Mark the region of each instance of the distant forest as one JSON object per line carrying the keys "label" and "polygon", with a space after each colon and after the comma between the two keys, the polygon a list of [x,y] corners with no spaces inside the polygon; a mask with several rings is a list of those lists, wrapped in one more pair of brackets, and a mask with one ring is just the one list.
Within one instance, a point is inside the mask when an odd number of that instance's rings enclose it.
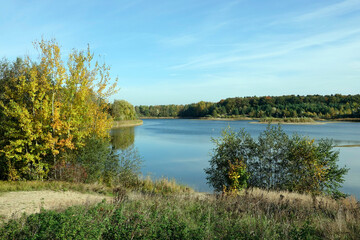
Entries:
{"label": "distant forest", "polygon": [[244,117],[256,118],[273,117],[277,118],[294,117],[325,118],[323,119],[352,118],[360,118],[360,94],[354,95],[344,95],[336,94],[334,95],[317,95],[297,96],[293,95],[270,97],[271,96],[257,97],[244,97],[228,98],[215,103],[202,101],[197,103],[182,105],[167,105],[145,106],[143,105],[135,107],[136,112],[139,117],[169,117],[192,118],[208,117],[221,118]]}

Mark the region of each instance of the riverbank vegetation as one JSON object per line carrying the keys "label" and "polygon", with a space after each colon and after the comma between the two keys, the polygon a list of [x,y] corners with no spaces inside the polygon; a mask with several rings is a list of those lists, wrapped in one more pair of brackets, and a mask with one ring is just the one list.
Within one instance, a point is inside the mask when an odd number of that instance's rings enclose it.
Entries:
{"label": "riverbank vegetation", "polygon": [[268,125],[267,129],[259,135],[258,139],[254,140],[244,129],[237,132],[232,131],[230,128],[222,132],[222,136],[218,139],[212,139],[215,145],[210,163],[210,167],[205,170],[208,182],[216,191],[222,191],[236,194],[239,190],[249,187],[256,187],[269,190],[284,190],[293,192],[306,193],[316,195],[326,194],[334,198],[344,197],[344,194],[338,191],[344,181],[344,175],[350,170],[345,167],[341,168],[337,165],[339,152],[334,150],[334,145],[332,141],[327,139],[320,139],[317,143],[312,139],[294,134],[293,136],[289,136],[282,130],[280,125],[276,126]]}
{"label": "riverbank vegetation", "polygon": [[246,117],[253,118],[263,118],[267,117],[280,118],[312,118],[331,119],[346,118],[351,119],[360,118],[360,94],[354,95],[344,95],[337,94],[333,95],[313,95],[301,96],[297,95],[252,97],[244,97],[228,98],[215,103],[200,101],[202,102],[184,105],[168,105],[146,106],[143,105],[134,107],[139,117],[171,117],[194,118],[206,117],[221,118],[227,118],[231,117],[236,118]]}
{"label": "riverbank vegetation", "polygon": [[284,192],[263,191],[256,189],[249,189],[236,196],[177,194],[140,194],[135,197],[123,191],[118,191],[113,203],[102,202],[96,205],[90,205],[74,206],[62,211],[48,210],[42,210],[39,214],[24,215],[19,219],[13,219],[0,226],[0,239],[69,239],[73,238],[96,239],[357,239],[360,233],[360,212],[359,203],[351,198],[337,201],[325,198],[318,198],[314,200],[311,196],[291,194]]}
{"label": "riverbank vegetation", "polygon": [[93,61],[93,55],[89,48],[83,52],[75,50],[70,53],[67,60],[67,64],[64,64],[60,49],[55,41],[48,41],[42,40],[33,44],[39,53],[39,59],[19,58],[13,63],[3,60],[0,65],[0,79],[1,83],[0,98],[0,180],[18,181],[23,180],[51,180],[81,182],[87,183],[98,182],[111,185],[119,175],[120,168],[117,153],[111,149],[109,131],[113,124],[113,120],[109,114],[109,104],[106,99],[116,92],[116,82],[111,80],[108,66]]}
{"label": "riverbank vegetation", "polygon": [[135,119],[137,120],[130,120],[114,121],[113,123],[113,127],[111,128],[118,128],[131,127],[138,126],[143,124],[143,121],[139,119]]}
{"label": "riverbank vegetation", "polygon": [[124,100],[114,100],[114,102],[113,103],[109,105],[109,114],[111,115],[114,120],[112,128],[118,128],[131,127],[138,126],[143,124],[142,120],[138,119],[134,106],[128,102]]}
{"label": "riverbank vegetation", "polygon": [[114,101],[110,106],[109,112],[115,121],[125,121],[136,120],[137,118],[134,106],[128,102],[124,100],[114,100]]}

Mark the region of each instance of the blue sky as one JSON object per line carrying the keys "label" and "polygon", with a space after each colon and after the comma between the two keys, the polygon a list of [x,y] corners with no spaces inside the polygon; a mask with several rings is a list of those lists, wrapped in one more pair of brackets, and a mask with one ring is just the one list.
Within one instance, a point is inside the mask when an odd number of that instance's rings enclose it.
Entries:
{"label": "blue sky", "polygon": [[18,56],[35,55],[32,45],[34,40],[55,38],[61,46],[64,54],[68,54],[73,48],[85,50],[88,44],[100,61],[104,61],[111,66],[111,76],[119,78],[120,91],[110,99],[125,99],[135,105],[176,104],[186,104],[202,100],[214,102],[230,97],[300,94],[360,94],[360,0],[242,0],[236,1],[216,0],[172,0],[62,1],[16,1],[0,0],[0,57],[14,59]]}

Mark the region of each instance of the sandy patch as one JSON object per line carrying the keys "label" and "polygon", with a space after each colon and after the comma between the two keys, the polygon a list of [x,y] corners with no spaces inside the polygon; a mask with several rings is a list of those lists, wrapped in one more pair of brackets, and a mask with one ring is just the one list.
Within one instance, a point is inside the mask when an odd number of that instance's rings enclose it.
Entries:
{"label": "sandy patch", "polygon": [[43,191],[28,191],[8,192],[0,194],[0,217],[5,220],[6,220],[12,217],[19,217],[23,212],[30,214],[40,212],[40,208],[49,209],[63,209],[75,205],[88,204],[92,204],[100,202],[104,199],[108,201],[112,201],[112,198],[107,196],[92,194],[88,194],[70,191],[60,192],[47,190]]}

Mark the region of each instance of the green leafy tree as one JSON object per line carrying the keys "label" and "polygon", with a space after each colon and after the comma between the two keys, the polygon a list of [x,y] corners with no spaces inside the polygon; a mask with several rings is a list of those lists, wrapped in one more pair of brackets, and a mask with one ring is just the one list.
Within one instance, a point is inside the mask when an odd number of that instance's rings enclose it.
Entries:
{"label": "green leafy tree", "polygon": [[253,172],[257,172],[252,177],[250,181],[252,185],[262,188],[267,189],[281,189],[283,184],[284,175],[283,174],[283,170],[288,161],[287,156],[288,152],[288,148],[289,138],[282,130],[280,126],[274,126],[268,125],[267,129],[259,135],[257,142],[254,141],[254,145],[252,148],[255,154],[253,154],[251,159],[246,163],[249,165],[249,169]]}
{"label": "green leafy tree", "polygon": [[[280,126],[274,127],[268,125],[267,129],[259,135],[257,142],[247,133],[243,129],[236,133],[230,129],[223,131],[222,136],[218,139],[212,139],[215,145],[210,163],[210,167],[205,170],[208,182],[217,191],[221,191],[224,186],[228,189],[235,189],[231,187],[240,184],[235,182],[231,175],[242,176],[250,176],[247,180],[247,187],[257,187],[265,189],[294,191],[302,193],[320,194],[323,193],[336,197],[343,196],[339,190],[344,179],[344,175],[349,171],[346,167],[341,168],[337,165],[339,152],[333,150],[334,146],[331,140],[323,139],[316,143],[308,138],[296,135],[290,137],[282,130]],[[234,173],[234,167],[242,164],[247,167],[237,168],[243,172],[236,175],[236,170]],[[239,164],[238,159],[242,160]]]}
{"label": "green leafy tree", "polygon": [[224,186],[229,189],[232,184],[232,180],[229,177],[230,169],[232,165],[236,165],[238,160],[241,159],[245,163],[249,161],[252,157],[254,153],[254,142],[250,135],[243,130],[236,132],[232,131],[229,127],[222,132],[221,137],[217,139],[212,137],[212,141],[215,145],[210,163],[210,167],[205,170],[207,180],[210,185],[217,191],[223,191]]}
{"label": "green leafy tree", "polygon": [[133,120],[137,119],[135,109],[130,103],[124,100],[115,100],[113,104],[111,106],[111,114],[114,119],[115,120],[119,121],[124,120]]}

